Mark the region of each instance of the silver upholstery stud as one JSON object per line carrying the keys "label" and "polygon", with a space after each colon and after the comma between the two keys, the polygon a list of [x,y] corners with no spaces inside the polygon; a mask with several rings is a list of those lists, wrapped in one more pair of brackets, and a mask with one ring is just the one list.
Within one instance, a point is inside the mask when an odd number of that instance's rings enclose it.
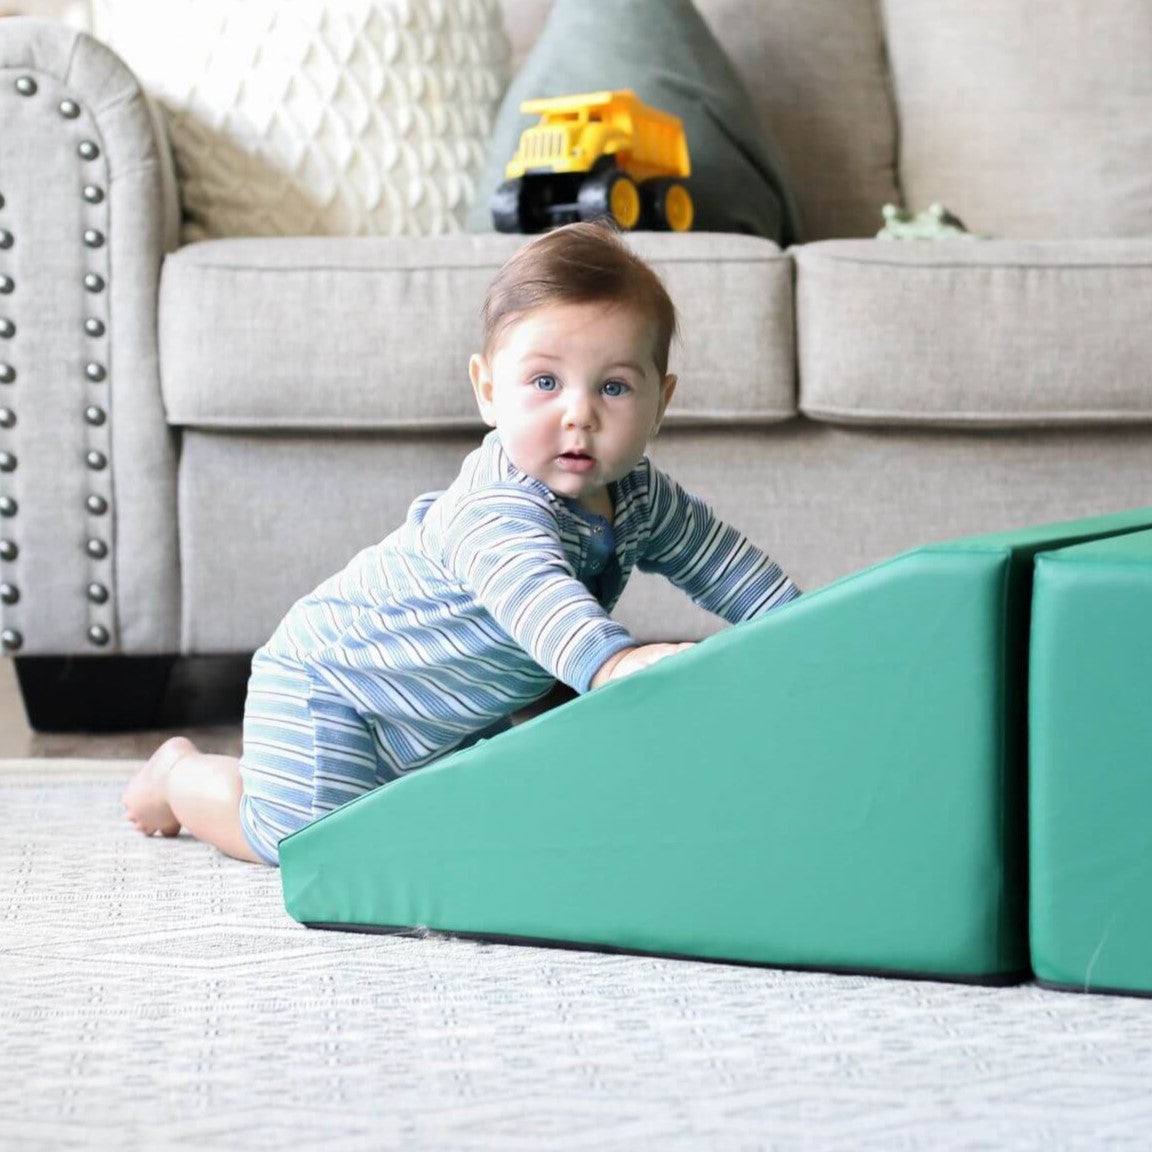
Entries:
{"label": "silver upholstery stud", "polygon": [[0,384],[12,384],[17,378],[16,370],[11,365],[5,364],[0,364]]}
{"label": "silver upholstery stud", "polygon": [[97,604],[102,604],[108,601],[109,595],[108,589],[104,585],[94,581],[87,586],[87,596],[90,601]]}
{"label": "silver upholstery stud", "polygon": [[9,318],[0,318],[0,338],[10,339],[16,334],[16,326]]}
{"label": "silver upholstery stud", "polygon": [[107,457],[102,453],[93,449],[86,454],[86,463],[88,468],[95,471],[103,470],[107,465]]}
{"label": "silver upholstery stud", "polygon": [[7,230],[0,230],[0,249],[12,249],[14,242],[14,238],[11,232]]}
{"label": "silver upholstery stud", "polygon": [[17,457],[13,454],[6,451],[0,451],[0,472],[10,473],[16,471],[18,462]]}
{"label": "silver upholstery stud", "polygon": [[102,202],[104,198],[104,193],[103,189],[95,185],[86,185],[83,190],[83,196],[86,201],[91,204],[98,204]]}
{"label": "silver upholstery stud", "polygon": [[15,82],[16,91],[23,96],[34,96],[38,89],[36,81],[30,76],[20,76]]}
{"label": "silver upholstery stud", "polygon": [[87,273],[84,278],[84,285],[87,290],[92,293],[99,293],[103,291],[105,287],[105,282],[103,278],[97,274],[93,273]]}
{"label": "silver upholstery stud", "polygon": [[105,326],[98,318],[88,318],[85,322],[85,332],[92,337],[102,337],[105,333]]}
{"label": "silver upholstery stud", "polygon": [[110,637],[107,629],[99,625],[91,625],[87,631],[87,637],[92,644],[99,646],[105,646],[109,641]]}
{"label": "silver upholstery stud", "polygon": [[86,542],[86,550],[89,556],[95,559],[104,559],[108,554],[108,546],[103,540],[92,538]]}
{"label": "silver upholstery stud", "polygon": [[85,374],[90,381],[97,383],[103,381],[106,377],[106,369],[100,364],[95,362],[91,362],[86,365]]}
{"label": "silver upholstery stud", "polygon": [[14,411],[8,408],[0,408],[0,428],[10,429],[16,425],[16,415]]}
{"label": "silver upholstery stud", "polygon": [[16,500],[9,496],[5,495],[0,497],[0,516],[7,518],[15,516],[18,511],[18,505]]}
{"label": "silver upholstery stud", "polygon": [[104,410],[97,406],[89,406],[85,409],[84,418],[88,424],[94,426],[100,426],[104,424],[106,420],[106,414]]}
{"label": "silver upholstery stud", "polygon": [[11,605],[16,603],[20,600],[20,595],[18,587],[10,583],[5,582],[0,584],[0,602]]}
{"label": "silver upholstery stud", "polygon": [[71,119],[77,118],[80,114],[81,110],[79,104],[73,100],[66,99],[61,101],[58,107],[60,113],[64,118]]}
{"label": "silver upholstery stud", "polygon": [[90,514],[99,516],[106,514],[108,507],[107,499],[97,494],[90,494],[86,500],[86,507]]}
{"label": "silver upholstery stud", "polygon": [[93,229],[86,229],[83,234],[83,243],[90,248],[96,249],[102,247],[105,241],[105,237],[100,231]]}
{"label": "silver upholstery stud", "polygon": [[19,549],[15,542],[5,539],[0,540],[0,560],[12,562],[17,559],[19,554]]}
{"label": "silver upholstery stud", "polygon": [[92,140],[84,140],[79,143],[77,150],[81,158],[86,161],[91,161],[97,159],[100,155],[100,149]]}
{"label": "silver upholstery stud", "polygon": [[20,649],[23,643],[23,639],[22,635],[19,631],[11,629],[5,629],[0,635],[0,642],[5,650],[14,651]]}
{"label": "silver upholstery stud", "polygon": [[0,275],[0,294],[9,294],[14,290],[15,284],[11,277]]}

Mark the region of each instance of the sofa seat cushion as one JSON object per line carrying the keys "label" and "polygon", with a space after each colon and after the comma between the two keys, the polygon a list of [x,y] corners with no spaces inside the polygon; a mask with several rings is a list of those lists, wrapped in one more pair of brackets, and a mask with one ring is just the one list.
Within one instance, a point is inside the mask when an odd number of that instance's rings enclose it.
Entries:
{"label": "sofa seat cushion", "polygon": [[801,411],[814,419],[848,423],[999,427],[1152,422],[1152,393],[1147,386],[1147,366],[1152,360],[1152,239],[1128,240],[1025,242],[956,240],[940,242],[826,241],[797,249],[797,343]]}
{"label": "sofa seat cushion", "polygon": [[[160,294],[160,375],[170,425],[242,429],[456,430],[482,428],[468,381],[467,360],[481,345],[480,309],[487,286],[502,263],[526,238],[495,235],[421,238],[253,238],[210,241],[186,246],[166,258]],[[636,235],[629,242],[661,272],[680,312],[681,335],[673,345],[671,368],[682,380],[665,425],[770,423],[795,416],[792,262],[773,242],[756,237],[694,233]]]}

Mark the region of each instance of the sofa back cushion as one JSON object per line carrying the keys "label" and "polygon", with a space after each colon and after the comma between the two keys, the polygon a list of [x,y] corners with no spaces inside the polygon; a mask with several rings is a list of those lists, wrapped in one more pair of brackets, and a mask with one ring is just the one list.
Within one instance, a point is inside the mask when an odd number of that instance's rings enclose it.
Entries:
{"label": "sofa back cushion", "polygon": [[1015,0],[885,0],[883,4],[901,131],[900,177],[908,205],[917,210],[942,200],[973,230],[998,237],[1027,239],[1121,237],[1152,234],[1152,18],[1147,0]]}
{"label": "sofa back cushion", "polygon": [[[784,175],[798,204],[805,239],[872,235],[881,225],[882,204],[896,201],[896,123],[888,83],[880,26],[874,0],[696,0],[696,6],[736,69],[763,128],[782,156]],[[524,60],[543,28],[554,0],[501,0],[512,48],[514,72]]]}

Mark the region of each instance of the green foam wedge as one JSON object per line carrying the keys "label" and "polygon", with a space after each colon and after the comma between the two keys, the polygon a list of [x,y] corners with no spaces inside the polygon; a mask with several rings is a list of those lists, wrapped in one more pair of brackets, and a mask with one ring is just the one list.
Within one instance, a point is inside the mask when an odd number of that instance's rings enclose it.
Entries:
{"label": "green foam wedge", "polygon": [[1143,531],[1037,556],[1033,611],[1031,708],[1031,940],[1033,968],[1040,981],[1068,989],[1152,994],[1152,533]]}
{"label": "green foam wedge", "polygon": [[1152,510],[956,541],[915,550],[829,585],[757,620],[727,630],[682,653],[366,795],[280,843],[286,909],[297,921],[317,927],[387,931],[423,929],[480,937],[752,963],[1005,983],[1027,976],[1026,674],[1032,556],[1040,550],[1152,526]]}

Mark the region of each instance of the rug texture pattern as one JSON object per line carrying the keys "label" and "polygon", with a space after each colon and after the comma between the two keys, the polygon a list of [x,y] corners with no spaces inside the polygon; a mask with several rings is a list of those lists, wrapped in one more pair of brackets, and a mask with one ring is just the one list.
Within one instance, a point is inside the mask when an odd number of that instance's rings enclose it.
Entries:
{"label": "rug texture pattern", "polygon": [[144,839],[123,820],[117,800],[133,765],[24,761],[0,769],[0,1148],[39,1149],[581,1149],[1147,1149],[1152,1131],[1152,1001],[1062,994],[1031,986],[989,989],[463,941],[317,932],[296,925],[283,910],[277,872],[229,860],[188,838]]}

